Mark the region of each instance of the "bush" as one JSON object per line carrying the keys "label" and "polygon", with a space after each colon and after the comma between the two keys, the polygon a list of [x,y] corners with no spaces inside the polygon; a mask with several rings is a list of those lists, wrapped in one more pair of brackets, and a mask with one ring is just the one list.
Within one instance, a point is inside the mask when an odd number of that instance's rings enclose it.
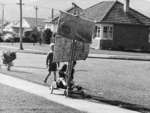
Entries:
{"label": "bush", "polygon": [[6,35],[2,36],[2,40],[5,42],[10,42],[14,41],[14,38],[12,34],[8,33],[9,34],[4,34]]}
{"label": "bush", "polygon": [[52,37],[52,33],[53,34],[51,30],[50,29],[46,29],[44,32],[44,41],[46,44],[50,44],[52,42],[50,42]]}
{"label": "bush", "polygon": [[26,31],[24,34],[25,37],[28,38],[29,38],[30,34],[34,31]]}
{"label": "bush", "polygon": [[16,52],[12,52],[9,50],[5,51],[3,51],[2,59],[3,61],[3,65],[4,63],[8,71],[10,70],[11,66],[13,66],[13,60],[17,59],[16,58]]}
{"label": "bush", "polygon": [[0,37],[0,42],[3,42],[1,35]]}
{"label": "bush", "polygon": [[2,42],[2,37],[0,33],[0,42]]}
{"label": "bush", "polygon": [[29,38],[32,42],[36,43],[37,41],[37,33],[33,31],[30,35]]}
{"label": "bush", "polygon": [[7,64],[11,62],[16,59],[16,52],[12,52],[9,50],[7,51],[3,51],[2,60],[3,60],[3,64]]}

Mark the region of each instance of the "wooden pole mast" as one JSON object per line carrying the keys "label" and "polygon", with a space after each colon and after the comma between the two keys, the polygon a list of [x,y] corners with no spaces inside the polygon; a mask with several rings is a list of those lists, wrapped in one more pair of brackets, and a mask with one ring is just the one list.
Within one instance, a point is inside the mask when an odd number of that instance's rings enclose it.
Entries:
{"label": "wooden pole mast", "polygon": [[[74,38],[73,37],[73,40],[71,46],[71,57],[69,62],[68,63],[68,75],[67,88],[67,97],[68,95],[68,91],[70,86],[69,85],[70,80],[71,76],[72,66],[74,60],[75,52],[75,44],[76,42]],[[76,13],[76,4],[72,3],[72,4],[74,8],[74,16]],[[75,37],[75,31],[74,33],[74,37]]]}

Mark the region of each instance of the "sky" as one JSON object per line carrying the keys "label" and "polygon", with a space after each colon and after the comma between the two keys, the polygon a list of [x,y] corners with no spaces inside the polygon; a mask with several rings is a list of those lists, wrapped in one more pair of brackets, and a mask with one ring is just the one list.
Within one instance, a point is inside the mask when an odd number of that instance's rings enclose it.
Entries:
{"label": "sky", "polygon": [[[35,8],[36,5],[38,8],[38,17],[41,18],[46,18],[44,19],[51,17],[51,10],[52,8],[56,9],[54,11],[55,14],[58,13],[59,10],[64,10],[70,8],[72,6],[72,2],[76,3],[78,6],[84,9],[101,2],[104,1],[111,1],[109,0],[22,0],[23,4],[24,2],[23,9],[23,17],[36,17]],[[2,6],[1,4],[5,4],[4,11],[4,19],[8,21],[15,21],[15,22],[19,20],[20,12],[19,5],[15,4],[18,3],[19,3],[20,0],[0,0],[0,19],[2,18]],[[130,7],[147,16],[150,17],[150,0],[130,0]],[[124,0],[117,0],[119,1],[123,3],[124,3]],[[113,1],[117,1],[115,0],[110,0]]]}

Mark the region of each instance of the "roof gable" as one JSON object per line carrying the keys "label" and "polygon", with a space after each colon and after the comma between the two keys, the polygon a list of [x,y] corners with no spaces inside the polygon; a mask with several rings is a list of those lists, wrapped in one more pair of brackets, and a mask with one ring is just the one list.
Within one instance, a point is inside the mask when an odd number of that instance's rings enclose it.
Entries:
{"label": "roof gable", "polygon": [[[7,26],[9,23],[8,21],[4,20],[3,23],[3,27]],[[0,20],[0,28],[2,28],[2,20]]]}
{"label": "roof gable", "polygon": [[131,9],[130,12],[132,15],[140,21],[141,21],[146,25],[150,25],[150,18],[138,12],[133,9]]}
{"label": "roof gable", "polygon": [[104,23],[119,24],[124,24],[141,25],[149,25],[150,27],[150,18],[147,17],[136,11],[131,8],[130,8],[128,13],[124,12],[123,4],[117,1],[104,1],[102,2],[97,4],[82,11],[80,15],[84,17],[85,18],[98,22]]}
{"label": "roof gable", "polygon": [[[24,17],[24,21],[25,19],[26,21],[30,26],[32,28],[36,27],[36,18],[26,17]],[[37,20],[38,26],[43,27],[44,25],[43,21],[45,20],[42,18],[37,18]]]}
{"label": "roof gable", "polygon": [[101,2],[84,10],[80,13],[80,16],[82,16],[91,20],[99,22],[102,20],[112,7],[115,3],[115,1],[105,1]]}
{"label": "roof gable", "polygon": [[[31,28],[31,27],[27,21],[23,18],[22,21],[22,27],[25,28]],[[15,23],[13,27],[15,28],[19,28],[20,26],[20,21],[16,22],[18,23]]]}
{"label": "roof gable", "polygon": [[[64,11],[70,13],[71,14],[75,13],[74,12],[75,7],[74,9],[74,7],[72,7]],[[57,23],[59,18],[59,14],[57,14],[57,15],[52,21],[53,23]],[[83,11],[82,10],[79,6],[76,6],[76,11],[79,12]]]}
{"label": "roof gable", "polygon": [[14,23],[12,22],[10,23],[9,24],[5,26],[5,28],[9,28],[13,27]]}
{"label": "roof gable", "polygon": [[108,23],[114,23],[125,24],[140,25],[150,25],[150,19],[147,17],[136,11],[131,8],[128,9],[130,10],[126,13],[127,12],[124,12],[123,6],[124,8],[123,4],[117,1],[111,9],[106,15],[101,22]]}

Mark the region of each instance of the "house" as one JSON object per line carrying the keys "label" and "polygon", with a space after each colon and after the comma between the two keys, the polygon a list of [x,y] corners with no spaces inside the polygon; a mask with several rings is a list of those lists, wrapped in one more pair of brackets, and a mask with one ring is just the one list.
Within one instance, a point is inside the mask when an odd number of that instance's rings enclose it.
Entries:
{"label": "house", "polygon": [[2,40],[6,40],[2,38],[5,38],[7,34],[7,36],[9,36],[13,34],[14,33],[12,28],[10,27],[11,23],[12,22],[5,21],[4,19],[3,24],[2,26],[2,21],[0,19],[0,43]]}
{"label": "house", "polygon": [[2,20],[0,20],[0,33],[2,33],[4,29],[9,23],[9,22],[5,20],[3,22],[3,26],[2,24]]}
{"label": "house", "polygon": [[[45,29],[49,28],[49,30],[50,28],[52,32],[56,33],[57,31],[58,24],[59,14],[56,14],[56,16],[55,14],[53,18],[51,18],[44,20],[45,25]],[[73,14],[75,9],[73,6],[72,7],[64,11],[72,14]],[[81,12],[82,11],[82,7],[81,9],[80,7],[76,5],[76,12]],[[73,4],[74,4],[74,3],[73,2]]]}
{"label": "house", "polygon": [[[7,24],[8,26],[9,22],[5,20],[3,22],[3,29]],[[0,20],[0,28],[2,28],[2,20]]]}
{"label": "house", "polygon": [[13,22],[11,22],[6,25],[5,26],[3,30],[7,32],[9,32],[13,33],[14,32],[13,27],[15,23]]}
{"label": "house", "polygon": [[[36,28],[43,29],[44,29],[44,23],[42,22],[46,19],[41,18],[37,18],[37,24],[36,22],[36,18],[28,17],[23,17],[22,21],[23,35],[26,31],[30,31],[34,29],[32,28],[38,27]],[[19,20],[13,27],[15,31],[18,35],[19,36],[20,22]]]}
{"label": "house", "polygon": [[150,26],[150,18],[147,17],[133,9],[129,7],[130,0],[125,0],[124,3],[124,4],[118,1],[105,1],[101,2],[82,11],[82,12],[79,14],[85,18],[89,19],[96,22],[95,35],[95,37],[93,37],[93,41],[91,45],[92,48],[99,49],[109,49],[107,48],[116,49],[141,49],[150,50],[149,28]]}

